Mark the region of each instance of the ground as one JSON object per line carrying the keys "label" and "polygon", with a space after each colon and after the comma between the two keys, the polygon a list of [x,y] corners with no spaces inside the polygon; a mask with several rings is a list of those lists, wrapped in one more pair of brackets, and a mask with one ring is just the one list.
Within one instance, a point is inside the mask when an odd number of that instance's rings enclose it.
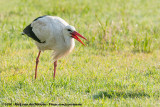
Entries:
{"label": "ground", "polygon": [[[160,38],[159,34],[160,28],[159,18],[160,10],[160,0],[103,0],[99,1],[95,0],[72,0],[68,1],[64,0],[17,0],[0,0],[0,79],[0,104],[11,103],[32,104],[36,103],[45,104],[53,103],[54,104],[81,104],[84,106],[136,106],[160,106]],[[77,41],[76,46],[73,52],[66,57],[58,61],[57,71],[55,80],[53,80],[53,70],[52,51],[46,51],[41,54],[38,70],[38,75],[35,81],[34,76],[35,62],[38,50],[32,39],[20,34],[24,28],[33,20],[37,17],[43,15],[52,15],[61,17],[76,28],[76,30],[88,39],[90,41],[83,41],[87,46],[85,47]]]}

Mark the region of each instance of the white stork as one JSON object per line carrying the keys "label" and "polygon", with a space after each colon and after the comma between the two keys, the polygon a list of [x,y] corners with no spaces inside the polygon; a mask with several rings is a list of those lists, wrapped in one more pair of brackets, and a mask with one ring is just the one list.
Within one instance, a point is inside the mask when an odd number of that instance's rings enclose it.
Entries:
{"label": "white stork", "polygon": [[22,34],[24,35],[25,34],[35,40],[35,42],[39,50],[39,51],[38,55],[36,59],[35,76],[35,80],[37,76],[37,68],[39,60],[39,58],[41,51],[49,50],[53,50],[54,69],[54,74],[53,78],[55,78],[56,68],[57,64],[57,60],[62,57],[65,56],[70,53],[73,49],[75,45],[74,39],[78,40],[78,41],[84,45],[84,44],[78,37],[78,36],[86,40],[88,40],[87,39],[78,33],[76,31],[74,27],[70,25],[65,21],[59,17],[54,16],[50,16],[46,15],[45,16],[41,16],[37,18],[30,24],[24,29]]}

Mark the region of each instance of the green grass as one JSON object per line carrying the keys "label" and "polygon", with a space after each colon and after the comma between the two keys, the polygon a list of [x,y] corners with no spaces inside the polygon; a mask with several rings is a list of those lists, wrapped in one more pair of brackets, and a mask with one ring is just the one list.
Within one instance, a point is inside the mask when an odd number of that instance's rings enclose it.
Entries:
{"label": "green grass", "polygon": [[[84,106],[131,106],[137,107],[138,106],[160,106],[160,35],[160,27],[159,18],[160,10],[160,0],[99,0],[101,1],[93,0],[69,0],[71,1],[63,0],[26,0],[0,0],[0,79],[0,103],[13,103],[11,104],[20,103],[45,103],[47,104],[52,103],[60,104],[65,103],[69,104],[74,103],[80,103]],[[77,31],[90,40],[87,42],[84,41],[87,47],[82,46],[80,43],[76,42],[76,46],[73,52],[68,56],[58,61],[57,72],[55,82],[53,79],[53,63],[51,57],[52,51],[46,51],[41,54],[39,63],[37,80],[34,79],[35,60],[38,53],[37,47],[35,46],[34,41],[26,36],[21,35],[22,29],[32,21],[32,20],[41,15],[48,15],[59,16],[66,20],[67,22],[76,27]]]}

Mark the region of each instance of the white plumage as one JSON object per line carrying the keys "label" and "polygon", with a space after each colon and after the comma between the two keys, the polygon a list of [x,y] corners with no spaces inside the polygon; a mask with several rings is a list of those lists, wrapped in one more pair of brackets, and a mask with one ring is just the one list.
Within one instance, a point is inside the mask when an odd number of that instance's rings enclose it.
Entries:
{"label": "white plumage", "polygon": [[61,57],[66,55],[73,50],[75,44],[74,39],[66,35],[64,37],[63,31],[67,25],[68,26],[70,25],[62,19],[58,17],[51,16],[47,16],[43,18],[41,18],[35,21],[31,24],[32,30],[35,34],[41,41],[41,42],[45,41],[47,43],[42,43],[36,42],[38,49],[43,51],[46,50],[54,50],[54,52],[53,57],[54,61]]}
{"label": "white plumage", "polygon": [[49,50],[53,50],[54,70],[54,78],[55,76],[57,61],[58,59],[70,53],[73,49],[75,45],[74,38],[80,42],[84,45],[83,43],[77,36],[81,37],[84,39],[85,39],[83,36],[76,32],[75,28],[59,17],[53,16],[41,16],[36,19],[29,25],[23,30],[23,34],[25,34],[27,35],[36,41],[36,44],[39,50],[39,52],[38,56],[36,60],[35,78],[36,80],[38,61],[39,63],[39,58],[41,51]]}

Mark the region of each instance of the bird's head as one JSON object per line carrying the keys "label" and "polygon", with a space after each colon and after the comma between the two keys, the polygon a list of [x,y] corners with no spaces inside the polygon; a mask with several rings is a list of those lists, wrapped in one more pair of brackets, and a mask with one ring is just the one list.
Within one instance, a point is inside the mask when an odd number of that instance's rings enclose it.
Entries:
{"label": "bird's head", "polygon": [[76,30],[73,26],[69,25],[67,25],[64,29],[63,33],[67,36],[68,36],[77,40],[85,46],[85,45],[78,37],[78,36],[86,40],[87,40],[87,39],[77,32],[76,31]]}

